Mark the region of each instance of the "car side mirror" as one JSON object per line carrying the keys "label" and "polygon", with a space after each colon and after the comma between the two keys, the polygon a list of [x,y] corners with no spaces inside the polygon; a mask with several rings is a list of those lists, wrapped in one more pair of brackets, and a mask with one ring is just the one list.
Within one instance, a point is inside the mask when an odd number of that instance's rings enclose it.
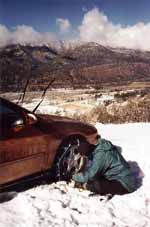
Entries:
{"label": "car side mirror", "polygon": [[27,116],[27,120],[28,118],[27,123],[30,125],[32,125],[36,123],[38,119],[37,118],[33,113],[28,113]]}
{"label": "car side mirror", "polygon": [[15,132],[17,132],[23,129],[25,126],[24,120],[22,118],[18,118],[20,119],[15,120],[11,125],[12,130]]}

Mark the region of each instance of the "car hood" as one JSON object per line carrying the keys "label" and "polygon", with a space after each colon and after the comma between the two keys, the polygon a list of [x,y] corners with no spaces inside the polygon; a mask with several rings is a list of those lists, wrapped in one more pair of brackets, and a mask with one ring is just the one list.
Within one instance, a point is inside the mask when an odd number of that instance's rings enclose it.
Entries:
{"label": "car hood", "polygon": [[48,115],[41,114],[37,115],[39,119],[38,123],[39,127],[52,133],[59,136],[66,136],[69,134],[82,134],[86,136],[89,136],[93,134],[97,133],[97,129],[93,126],[90,124],[86,123],[76,120],[66,117],[52,115]]}

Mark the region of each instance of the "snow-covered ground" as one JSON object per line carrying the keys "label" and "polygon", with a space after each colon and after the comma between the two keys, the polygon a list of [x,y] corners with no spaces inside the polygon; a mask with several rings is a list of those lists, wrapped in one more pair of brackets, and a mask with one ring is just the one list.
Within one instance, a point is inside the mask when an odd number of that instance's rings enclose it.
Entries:
{"label": "snow-covered ground", "polygon": [[13,200],[0,204],[0,227],[65,227],[77,226],[84,227],[108,227],[112,226],[119,227],[150,227],[150,142],[149,138],[150,132],[150,123],[140,123],[116,125],[112,124],[104,125],[97,122],[96,126],[103,138],[111,140],[114,144],[121,147],[123,156],[129,161],[135,176],[141,185],[135,192],[127,195],[119,196],[114,196],[110,201],[100,196],[89,197],[90,191],[79,191],[79,189],[73,188],[72,184],[68,185],[64,182],[55,183],[48,185],[42,185],[18,194]]}

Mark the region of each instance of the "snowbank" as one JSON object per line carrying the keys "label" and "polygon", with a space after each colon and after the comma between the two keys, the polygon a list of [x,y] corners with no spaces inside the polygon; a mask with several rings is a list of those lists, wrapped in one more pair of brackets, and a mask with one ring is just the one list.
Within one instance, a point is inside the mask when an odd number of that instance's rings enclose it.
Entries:
{"label": "snowbank", "polygon": [[86,191],[81,191],[72,187],[72,185],[68,185],[64,182],[60,182],[56,184],[47,185],[43,185],[18,194],[18,196],[11,201],[0,204],[0,227],[54,227],[74,226],[89,227],[108,227],[112,226],[119,227],[140,227],[144,226],[146,227],[150,226],[150,149],[150,142],[149,138],[150,132],[150,124],[148,123],[113,125],[114,124],[104,125],[97,122],[96,126],[103,138],[111,140],[114,144],[121,147],[123,156],[129,161],[135,175],[139,181],[139,188],[133,193],[122,196],[115,196],[109,201],[99,196],[89,197],[90,192]]}

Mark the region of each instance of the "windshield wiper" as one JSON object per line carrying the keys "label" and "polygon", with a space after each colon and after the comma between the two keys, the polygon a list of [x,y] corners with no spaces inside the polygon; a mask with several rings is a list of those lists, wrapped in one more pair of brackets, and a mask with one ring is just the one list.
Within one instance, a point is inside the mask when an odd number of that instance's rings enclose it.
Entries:
{"label": "windshield wiper", "polygon": [[37,105],[33,110],[32,112],[34,113],[38,108],[43,101],[45,96],[46,92],[48,89],[52,84],[55,80],[55,78],[53,78],[49,83],[46,88],[45,88],[41,97],[41,100],[40,101]]}

